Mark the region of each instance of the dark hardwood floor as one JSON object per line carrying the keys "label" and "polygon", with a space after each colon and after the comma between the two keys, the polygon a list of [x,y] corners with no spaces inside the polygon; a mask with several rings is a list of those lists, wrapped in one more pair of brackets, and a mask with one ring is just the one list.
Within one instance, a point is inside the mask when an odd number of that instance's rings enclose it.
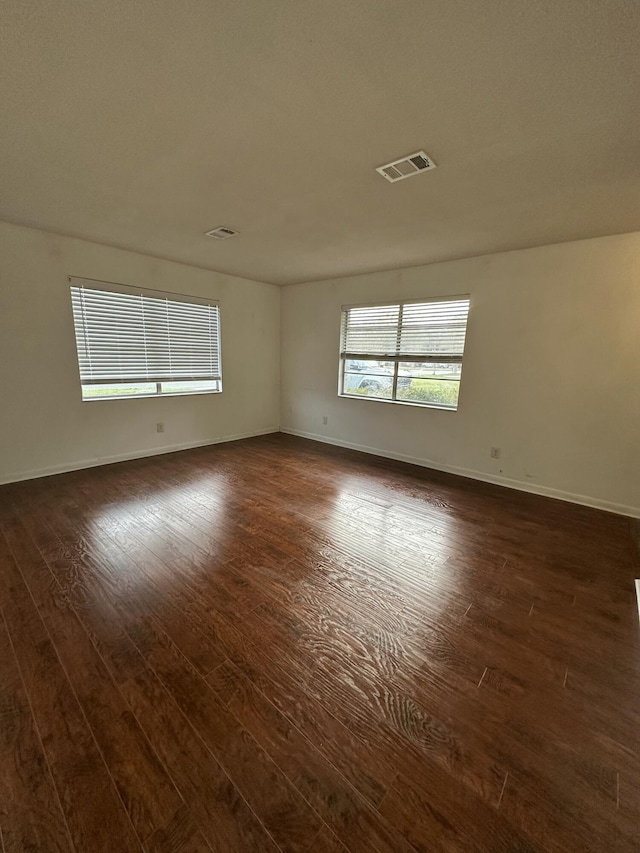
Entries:
{"label": "dark hardwood floor", "polygon": [[633,581],[639,561],[629,519],[300,440],[276,435],[0,487],[0,821],[3,853],[41,851],[183,853],[455,851],[636,851],[640,850],[640,636]]}

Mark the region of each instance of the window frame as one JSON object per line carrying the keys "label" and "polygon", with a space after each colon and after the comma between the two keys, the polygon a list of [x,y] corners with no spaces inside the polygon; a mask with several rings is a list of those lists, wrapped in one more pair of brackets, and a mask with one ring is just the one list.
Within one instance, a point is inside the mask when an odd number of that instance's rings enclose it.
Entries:
{"label": "window frame", "polygon": [[[142,393],[132,394],[123,393],[121,394],[109,394],[84,396],[84,389],[82,381],[81,384],[82,402],[134,399],[197,396],[222,393],[222,384],[221,380],[209,380],[212,382],[218,382],[219,388],[195,390],[175,391],[167,391],[157,390],[157,386],[162,385],[161,382],[149,382],[143,384],[156,384],[156,390]],[[108,386],[113,389],[119,385],[129,385],[135,383],[125,382],[118,382],[106,383],[100,383]],[[97,386],[86,383],[83,383],[90,388]],[[166,380],[164,384],[169,384]]]}
{"label": "window frame", "polygon": [[[338,394],[340,398],[372,401],[404,406],[414,406],[455,412],[459,409],[460,393],[462,378],[462,366],[466,344],[466,337],[471,309],[471,294],[458,294],[457,295],[398,300],[393,300],[346,304],[341,306],[341,321],[340,325]],[[380,353],[374,356],[370,353],[359,353],[343,350],[348,310],[359,308],[382,308],[390,306],[399,306],[399,313],[397,327],[398,346],[402,327],[402,318],[404,306],[461,301],[468,301],[468,307],[465,328],[465,341],[462,355],[444,354],[440,355]],[[458,381],[458,398],[455,406],[432,402],[415,400],[404,400],[397,395],[400,364],[412,362],[418,364],[460,364],[460,378],[453,381]],[[370,361],[384,361],[393,363],[391,397],[349,393],[344,390],[347,361]]]}
{"label": "window frame", "polygon": [[[68,280],[70,288],[72,323],[82,402],[169,397],[197,396],[222,393],[222,351],[221,312],[219,300],[126,284],[69,275]],[[85,287],[89,290],[143,297],[186,305],[198,305],[216,309],[216,325],[215,348],[218,370],[217,376],[205,377],[194,376],[188,377],[144,377],[114,379],[94,378],[89,381],[82,375],[81,354],[78,344],[80,336],[86,334],[83,326],[80,330],[76,324],[74,291]],[[119,387],[132,385],[155,386],[155,390],[146,390],[142,393],[86,394],[86,389],[102,386],[115,389]],[[161,386],[166,385],[192,384],[197,382],[210,383],[216,387],[207,388],[163,391]]]}

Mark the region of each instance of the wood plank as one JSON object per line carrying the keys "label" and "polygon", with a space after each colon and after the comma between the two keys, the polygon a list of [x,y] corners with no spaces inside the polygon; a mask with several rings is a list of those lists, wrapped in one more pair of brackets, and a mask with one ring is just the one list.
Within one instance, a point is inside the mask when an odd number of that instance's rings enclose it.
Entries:
{"label": "wood plank", "polygon": [[167,827],[155,831],[145,844],[145,853],[209,853],[212,849],[199,831],[187,807],[183,805],[174,815],[170,823]]}
{"label": "wood plank", "polygon": [[406,837],[419,853],[429,853],[433,850],[432,839],[438,839],[438,849],[450,853],[487,853],[536,853],[536,848],[497,811],[487,805],[465,786],[458,783],[434,765],[425,765],[419,779],[410,780],[402,775],[398,777],[381,806],[381,811]]}
{"label": "wood plank", "polygon": [[74,845],[77,850],[92,850],[109,853],[115,846],[124,853],[141,851],[141,844],[134,831],[83,714],[28,590],[8,549],[4,537],[0,534],[0,584],[5,622],[13,640],[13,644],[31,706]]}
{"label": "wood plank", "polygon": [[144,733],[82,627],[74,611],[62,597],[35,545],[18,522],[9,521],[2,524],[5,537],[22,572],[79,702],[119,794],[139,837],[144,840],[157,830],[163,828],[182,805],[182,801]]}
{"label": "wood plank", "polygon": [[228,661],[212,673],[207,679],[221,699],[260,744],[273,756],[274,760],[341,841],[347,846],[357,845],[384,853],[410,853],[410,847],[402,838],[348,783],[336,770],[232,663]]}
{"label": "wood plank", "polygon": [[289,781],[272,758],[245,729],[217,697],[212,689],[188,664],[168,638],[156,630],[140,626],[132,637],[144,655],[150,666],[226,773],[279,846],[285,851],[303,851],[308,845],[309,836],[317,832],[321,824],[320,819],[301,794]]}
{"label": "wood plank", "polygon": [[249,850],[260,850],[266,853],[276,853],[277,847],[221,766],[192,728],[187,718],[151,671],[147,670],[122,686],[123,690],[137,717],[150,735],[165,765],[171,769],[172,777],[189,808],[191,817],[214,851],[223,850],[227,853],[244,853]]}
{"label": "wood plank", "polygon": [[309,849],[309,853],[344,853],[348,850],[339,840],[331,830],[327,827],[323,827],[313,841]]}
{"label": "wood plank", "polygon": [[54,853],[66,853],[73,850],[72,844],[53,782],[10,641],[4,621],[0,616],[0,803],[5,804],[0,811],[1,835],[4,853],[21,853],[28,850],[45,850]]}
{"label": "wood plank", "polygon": [[113,851],[280,850],[319,853],[371,850],[636,851],[640,812],[640,642],[633,582],[640,568],[628,519],[277,434],[0,487],[0,525],[12,547],[0,536],[0,601],[13,647],[0,630],[0,678],[4,687],[1,793],[16,806],[0,818],[4,847]]}

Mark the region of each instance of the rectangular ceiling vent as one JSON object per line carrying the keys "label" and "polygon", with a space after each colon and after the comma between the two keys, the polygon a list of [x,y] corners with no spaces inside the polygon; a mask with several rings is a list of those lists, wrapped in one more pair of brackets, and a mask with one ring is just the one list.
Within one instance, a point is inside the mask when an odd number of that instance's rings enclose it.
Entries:
{"label": "rectangular ceiling vent", "polygon": [[388,182],[397,182],[437,167],[435,163],[424,151],[420,151],[377,168],[376,171],[384,177]]}
{"label": "rectangular ceiling vent", "polygon": [[229,238],[237,235],[239,232],[224,226],[221,226],[204,233],[205,235],[220,240]]}

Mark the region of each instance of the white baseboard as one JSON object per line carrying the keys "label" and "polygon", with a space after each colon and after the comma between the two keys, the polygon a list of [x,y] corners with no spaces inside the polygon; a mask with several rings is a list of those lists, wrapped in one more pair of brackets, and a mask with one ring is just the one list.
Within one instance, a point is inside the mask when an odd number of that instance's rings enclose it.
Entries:
{"label": "white baseboard", "polygon": [[494,475],[472,469],[463,468],[458,466],[446,465],[436,461],[409,456],[309,432],[287,428],[280,426],[280,432],[324,443],[416,465],[516,490],[553,498],[634,518],[640,518],[640,508],[611,502],[588,496],[576,494],[545,486]]}
{"label": "white baseboard", "polygon": [[319,434],[276,426],[261,430],[228,435],[195,442],[188,442],[109,456],[92,458],[45,468],[16,472],[0,480],[0,485],[84,469],[133,459],[144,458],[190,449],[280,432],[407,463],[525,492],[536,494],[635,518],[640,518],[640,508],[619,504],[536,484],[493,475],[472,469],[443,464],[435,461],[392,452]]}
{"label": "white baseboard", "polygon": [[36,469],[14,473],[5,478],[0,478],[0,485],[43,477],[135,459],[145,458],[190,449],[280,432],[279,427],[275,426],[266,429],[222,436],[200,441],[182,443],[109,456],[91,458],[40,469]]}

